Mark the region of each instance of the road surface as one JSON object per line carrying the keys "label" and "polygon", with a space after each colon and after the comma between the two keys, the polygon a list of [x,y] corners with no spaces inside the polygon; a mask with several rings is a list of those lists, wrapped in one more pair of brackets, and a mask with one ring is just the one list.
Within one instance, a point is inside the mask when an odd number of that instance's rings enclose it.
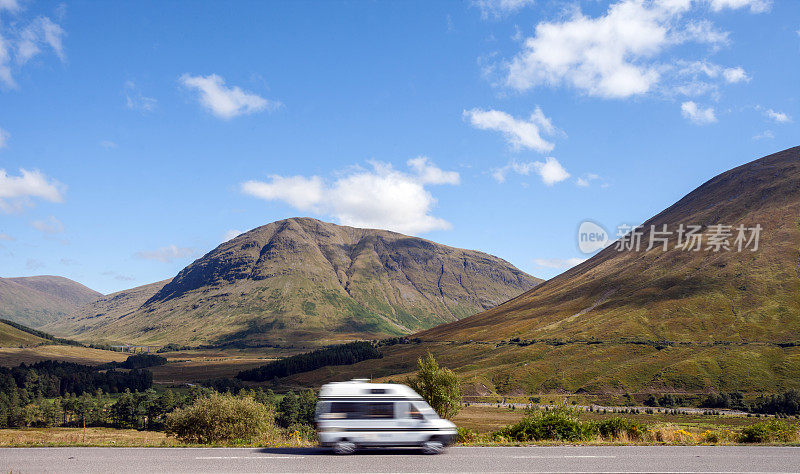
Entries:
{"label": "road surface", "polygon": [[365,451],[351,456],[335,456],[319,449],[233,448],[0,448],[0,471],[15,472],[67,471],[72,472],[361,472],[448,472],[471,473],[500,472],[723,472],[800,472],[800,447],[758,447],[724,446],[690,447],[672,446],[565,446],[561,447],[455,447],[440,455],[424,455],[412,450]]}

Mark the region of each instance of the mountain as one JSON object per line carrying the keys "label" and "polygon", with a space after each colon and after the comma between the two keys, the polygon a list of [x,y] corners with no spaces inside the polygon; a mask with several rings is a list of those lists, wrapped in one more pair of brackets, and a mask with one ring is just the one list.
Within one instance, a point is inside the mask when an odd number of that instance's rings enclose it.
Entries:
{"label": "mountain", "polygon": [[48,326],[48,331],[85,340],[151,343],[206,344],[244,343],[249,344],[318,344],[334,340],[383,337],[404,334],[462,318],[497,305],[535,286],[540,280],[524,273],[502,259],[480,252],[449,247],[426,240],[387,231],[340,226],[308,218],[291,218],[259,227],[222,244],[181,271],[172,280],[111,295],[83,308],[67,321]]}
{"label": "mountain", "polygon": [[[458,372],[474,392],[531,393],[556,390],[592,392],[677,390],[682,391],[732,390],[777,391],[800,387],[800,147],[795,147],[757,160],[718,175],[643,224],[642,251],[618,250],[612,244],[585,262],[511,300],[479,314],[417,333],[424,343],[387,347],[384,359],[357,364],[337,373],[317,370],[296,379],[310,383],[368,373],[378,377],[411,371],[416,357],[428,350]],[[659,244],[647,252],[651,227],[676,231],[680,225],[701,225],[705,243],[699,252],[676,248],[678,233],[671,235],[666,252]],[[730,252],[706,249],[716,225],[733,225]],[[739,224],[749,228],[761,225],[758,249],[752,252],[753,244],[739,252],[734,243]]]}
{"label": "mountain", "polygon": [[[423,332],[420,337],[433,339],[493,341],[518,337],[525,339],[613,339],[624,338],[655,341],[706,342],[760,342],[785,343],[800,340],[800,146],[765,157],[717,176],[643,224],[642,251],[618,251],[613,244],[590,259],[509,302],[470,318]],[[749,228],[761,225],[758,250],[720,251],[706,250],[715,225],[733,226],[729,244],[733,247],[739,225]],[[701,225],[705,243],[699,252],[677,248],[677,232],[671,236],[667,252],[659,245],[646,252],[652,226],[657,230],[676,230],[681,226]]]}
{"label": "mountain", "polygon": [[33,276],[35,277],[0,278],[0,318],[10,320],[30,327],[37,328],[66,316],[74,311],[79,307],[87,304],[99,298],[103,295],[76,282],[66,278],[55,276]]}

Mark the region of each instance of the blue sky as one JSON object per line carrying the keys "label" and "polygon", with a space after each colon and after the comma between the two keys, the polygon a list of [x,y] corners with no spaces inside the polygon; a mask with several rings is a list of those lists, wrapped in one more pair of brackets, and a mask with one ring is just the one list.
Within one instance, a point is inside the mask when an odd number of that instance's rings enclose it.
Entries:
{"label": "blue sky", "polygon": [[232,235],[286,217],[305,215],[339,223],[393,229],[450,245],[490,252],[539,277],[552,277],[581,258],[575,235],[579,223],[588,218],[613,229],[622,223],[640,223],[718,173],[764,155],[799,144],[800,2],[789,0],[532,1],[420,2],[47,2],[0,0],[0,276],[59,274],[106,293],[167,278]]}

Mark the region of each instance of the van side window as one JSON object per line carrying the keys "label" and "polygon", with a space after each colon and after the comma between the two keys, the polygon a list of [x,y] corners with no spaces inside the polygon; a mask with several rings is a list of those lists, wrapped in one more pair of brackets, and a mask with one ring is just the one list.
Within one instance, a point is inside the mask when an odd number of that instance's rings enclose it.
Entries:
{"label": "van side window", "polygon": [[406,417],[417,420],[421,420],[425,419],[424,415],[416,405],[412,403],[406,403]]}
{"label": "van side window", "polygon": [[364,407],[364,412],[365,418],[372,419],[379,419],[394,418],[394,403],[390,402],[388,403],[366,403]]}
{"label": "van side window", "polygon": [[330,406],[330,411],[327,417],[334,419],[356,419],[360,417],[359,404],[350,402],[332,402]]}

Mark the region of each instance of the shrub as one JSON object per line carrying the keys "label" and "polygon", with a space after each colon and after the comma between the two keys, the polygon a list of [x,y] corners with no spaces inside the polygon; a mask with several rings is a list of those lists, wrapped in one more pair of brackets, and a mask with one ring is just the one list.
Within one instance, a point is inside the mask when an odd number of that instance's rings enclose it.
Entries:
{"label": "shrub", "polygon": [[181,409],[177,409],[168,415],[166,425],[166,434],[173,435],[185,442],[199,443],[204,444],[226,442],[250,442],[257,438],[265,437],[273,432],[273,414],[266,406],[249,397],[237,397],[227,394],[212,394],[211,396],[197,399],[192,406]]}
{"label": "shrub", "polygon": [[580,421],[576,411],[565,408],[559,408],[552,411],[531,410],[530,414],[517,423],[503,428],[495,433],[495,438],[499,437],[515,441],[527,441],[548,440],[571,441],[587,440],[598,434],[597,426],[593,423],[585,423]]}
{"label": "shrub", "polygon": [[467,428],[459,427],[457,429],[457,443],[473,443],[477,441],[478,435],[475,431]]}
{"label": "shrub", "polygon": [[632,440],[636,440],[641,439],[647,430],[645,425],[634,420],[618,417],[601,421],[597,423],[597,428],[600,435],[605,438],[612,439],[619,439],[623,434]]}
{"label": "shrub", "polygon": [[784,442],[793,441],[796,436],[796,427],[790,427],[786,422],[779,420],[772,420],[753,424],[744,428],[741,432],[738,441],[746,443],[757,443]]}

